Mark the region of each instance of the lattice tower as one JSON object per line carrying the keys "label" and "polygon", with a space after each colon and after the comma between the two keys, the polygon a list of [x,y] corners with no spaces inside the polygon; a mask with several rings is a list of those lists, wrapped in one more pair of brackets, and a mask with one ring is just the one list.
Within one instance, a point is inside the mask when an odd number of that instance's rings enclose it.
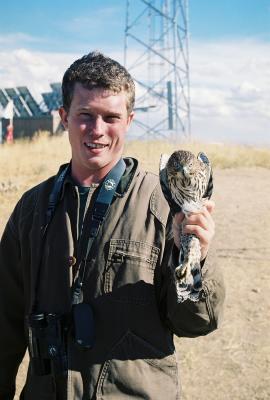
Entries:
{"label": "lattice tower", "polygon": [[140,131],[143,138],[147,132],[147,140],[150,136],[154,137],[178,140],[183,136],[187,138],[190,136],[190,104],[188,26],[188,0],[153,0],[149,1],[141,0],[126,0],[126,17],[124,61],[126,67],[129,71],[137,84],[137,93],[135,110],[136,114],[135,122],[137,132]]}

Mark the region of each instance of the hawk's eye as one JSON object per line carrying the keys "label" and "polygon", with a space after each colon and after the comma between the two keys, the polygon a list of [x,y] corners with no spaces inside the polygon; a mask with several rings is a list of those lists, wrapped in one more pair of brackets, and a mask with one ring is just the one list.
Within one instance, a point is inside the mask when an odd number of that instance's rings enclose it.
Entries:
{"label": "hawk's eye", "polygon": [[175,169],[179,169],[179,163],[176,161],[173,162],[173,166]]}

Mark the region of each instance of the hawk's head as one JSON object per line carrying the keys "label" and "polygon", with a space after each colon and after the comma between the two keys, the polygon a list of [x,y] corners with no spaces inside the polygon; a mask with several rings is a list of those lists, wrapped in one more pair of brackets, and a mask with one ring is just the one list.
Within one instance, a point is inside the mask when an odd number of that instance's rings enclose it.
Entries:
{"label": "hawk's head", "polygon": [[208,158],[205,154],[201,152],[196,156],[189,151],[183,150],[177,150],[169,157],[163,154],[160,163],[160,177],[162,185],[163,193],[166,192],[167,202],[169,196],[181,207],[184,201],[198,201],[202,199],[202,197],[210,197],[212,192],[212,187],[211,166]]}

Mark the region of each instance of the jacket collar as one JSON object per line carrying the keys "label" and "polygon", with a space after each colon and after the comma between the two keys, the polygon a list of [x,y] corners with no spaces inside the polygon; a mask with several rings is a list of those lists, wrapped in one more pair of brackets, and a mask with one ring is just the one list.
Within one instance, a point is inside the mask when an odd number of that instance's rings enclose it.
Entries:
{"label": "jacket collar", "polygon": [[[124,197],[128,190],[135,175],[138,171],[138,160],[134,158],[129,157],[125,157],[124,160],[126,167],[125,171],[118,185],[117,189],[115,193],[117,197]],[[57,178],[59,175],[63,170],[65,168],[69,165],[69,168],[66,176],[64,182],[61,192],[60,197],[61,200],[63,198],[66,187],[71,185],[74,186],[74,182],[70,175],[71,167],[71,161],[69,164],[65,164],[61,165],[57,174]]]}

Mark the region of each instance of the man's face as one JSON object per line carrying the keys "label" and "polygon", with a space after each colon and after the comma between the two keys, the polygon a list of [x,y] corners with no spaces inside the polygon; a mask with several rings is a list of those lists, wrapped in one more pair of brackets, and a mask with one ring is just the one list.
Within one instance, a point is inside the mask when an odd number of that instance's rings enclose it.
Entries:
{"label": "man's face", "polygon": [[83,87],[80,83],[76,83],[74,89],[73,97],[68,114],[62,107],[60,110],[60,114],[63,125],[69,131],[69,139],[72,151],[72,175],[79,183],[87,185],[90,182],[97,182],[103,178],[120,159],[123,151],[125,135],[133,118],[133,113],[128,115],[126,104],[126,93],[122,92],[115,94],[104,89],[100,88],[89,90]]}

